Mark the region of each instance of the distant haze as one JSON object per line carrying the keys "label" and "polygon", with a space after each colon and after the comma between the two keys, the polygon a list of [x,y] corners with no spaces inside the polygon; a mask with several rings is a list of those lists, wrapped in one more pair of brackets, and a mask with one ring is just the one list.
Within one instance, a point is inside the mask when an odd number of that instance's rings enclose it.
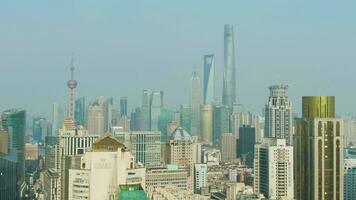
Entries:
{"label": "distant haze", "polygon": [[75,77],[78,82],[77,97],[85,96],[87,103],[99,95],[115,97],[115,105],[119,107],[119,96],[127,96],[130,109],[141,104],[142,89],[164,90],[165,106],[176,110],[180,104],[189,104],[190,77],[193,71],[198,70],[202,81],[203,54],[215,54],[216,66],[216,97],[221,100],[223,55],[223,38],[224,24],[229,23],[234,25],[237,72],[237,99],[246,109],[255,112],[261,111],[269,95],[268,86],[280,83],[289,84],[289,94],[294,106],[294,111],[301,113],[301,95],[336,95],[338,115],[356,114],[356,1],[311,1],[307,0],[293,1],[278,0],[270,1],[218,1],[196,0],[192,1],[116,0],[96,1],[92,0],[32,1],[5,0],[0,3],[0,110],[15,107],[25,108],[33,115],[50,116],[52,102],[57,101],[66,106],[68,91],[65,83],[69,78],[70,59],[73,51],[75,55]]}

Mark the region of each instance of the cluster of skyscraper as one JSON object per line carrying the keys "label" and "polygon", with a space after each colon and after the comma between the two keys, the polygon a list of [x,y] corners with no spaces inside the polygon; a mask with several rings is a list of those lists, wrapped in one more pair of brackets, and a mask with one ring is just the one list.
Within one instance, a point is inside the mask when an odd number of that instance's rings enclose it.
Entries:
{"label": "cluster of skyscraper", "polygon": [[77,82],[74,78],[74,66],[72,61],[70,69],[70,80],[66,83],[69,90],[66,116],[58,103],[53,104],[53,115],[51,121],[41,116],[32,118],[32,137],[25,137],[26,127],[26,112],[22,110],[7,110],[2,113],[0,122],[0,199],[19,199],[31,194],[27,188],[32,187],[36,188],[36,198],[49,200],[114,199],[173,199],[264,199],[308,200],[321,199],[327,200],[356,199],[356,149],[351,147],[356,141],[356,122],[351,118],[336,118],[335,96],[308,96],[302,98],[302,114],[300,118],[293,117],[292,104],[288,96],[288,86],[282,84],[269,86],[269,97],[265,105],[263,116],[246,111],[236,98],[236,75],[235,50],[233,26],[229,24],[224,26],[224,56],[222,92],[221,101],[216,97],[215,88],[215,56],[211,54],[203,56],[203,79],[201,80],[198,72],[192,72],[189,105],[180,105],[179,110],[171,110],[164,106],[164,91],[142,90],[142,103],[130,113],[128,109],[128,97],[120,97],[119,110],[115,106],[114,98],[101,96],[87,104],[84,96],[75,100]]}

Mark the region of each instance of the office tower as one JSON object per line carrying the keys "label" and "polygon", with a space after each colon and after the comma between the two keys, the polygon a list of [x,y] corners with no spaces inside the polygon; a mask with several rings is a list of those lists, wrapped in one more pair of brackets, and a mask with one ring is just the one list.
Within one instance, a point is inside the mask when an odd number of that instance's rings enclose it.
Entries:
{"label": "office tower", "polygon": [[85,102],[85,97],[82,97],[78,99],[75,102],[75,123],[78,127],[78,125],[84,126],[85,124],[85,107],[86,109]]}
{"label": "office tower", "polygon": [[15,149],[17,153],[17,176],[16,176],[19,184],[21,185],[24,181],[25,171],[25,159],[24,152],[25,142],[24,142],[26,123],[26,114],[25,110],[21,110],[11,109],[12,110],[7,110],[3,112],[1,117],[2,121],[2,125],[4,129],[8,133],[9,137],[9,144],[11,149]]}
{"label": "office tower", "polygon": [[44,179],[43,188],[44,198],[47,200],[60,200],[61,198],[61,180],[60,182],[61,176],[57,169],[47,169],[43,174],[43,181]]}
{"label": "office tower", "polygon": [[255,128],[248,125],[244,125],[244,126],[239,128],[239,138],[237,141],[237,156],[242,159],[243,163],[244,161],[247,166],[253,167],[254,152],[255,138]]}
{"label": "office tower", "polygon": [[104,124],[104,113],[103,106],[96,103],[94,103],[88,107],[87,116],[88,114],[87,121],[88,119],[87,126],[89,134],[94,135],[101,135],[105,133]]}
{"label": "office tower", "polygon": [[208,104],[213,102],[215,98],[215,59],[213,54],[209,55],[205,55],[204,58],[204,101],[203,99],[204,104]]}
{"label": "office tower", "polygon": [[136,107],[131,113],[130,122],[130,131],[140,131],[141,129],[141,109],[140,107]]}
{"label": "office tower", "polygon": [[120,114],[121,118],[123,116],[128,116],[128,102],[127,97],[121,97],[120,100]]}
{"label": "office tower", "polygon": [[163,91],[153,91],[151,96],[150,111],[150,129],[151,131],[155,131],[159,130],[159,119],[163,105]]}
{"label": "office tower", "polygon": [[262,143],[255,145],[254,173],[254,192],[262,194],[268,199],[279,199],[294,200],[293,159],[293,146],[287,146],[285,139],[268,138],[264,138]]}
{"label": "office tower", "polygon": [[12,143],[10,143],[10,140],[8,132],[4,129],[2,128],[1,121],[0,122],[0,199],[9,199],[9,200],[18,198],[17,172],[18,167],[17,164],[17,156],[16,152],[17,151],[12,148]]}
{"label": "office tower", "polygon": [[54,102],[52,108],[52,126],[53,124],[52,131],[52,135],[57,135],[58,133],[58,129],[63,125],[64,119],[64,113],[62,107],[58,104],[60,103]]}
{"label": "office tower", "polygon": [[170,122],[172,122],[173,114],[173,112],[172,111],[165,108],[162,108],[158,119],[158,129],[161,133],[161,141],[165,143],[167,142],[169,136],[168,135],[168,127]]}
{"label": "office tower", "polygon": [[356,145],[356,120],[349,116],[345,116],[347,117],[342,117],[343,121],[344,133],[344,147],[352,146]]}
{"label": "office tower", "polygon": [[356,149],[352,148],[345,148],[344,153],[344,200],[351,200],[356,199]]}
{"label": "office tower", "polygon": [[80,155],[84,154],[99,137],[101,135],[95,135],[89,134],[91,133],[81,127],[74,130],[61,129],[59,133],[58,139],[60,148],[61,148],[61,156],[68,155]]}
{"label": "office tower", "polygon": [[190,132],[192,135],[193,136],[198,136],[199,139],[201,139],[200,130],[200,113],[201,95],[201,82],[199,76],[197,72],[193,72],[193,74],[191,80],[191,93],[190,97],[191,97],[190,103],[191,107],[191,125]]}
{"label": "office tower", "polygon": [[161,133],[158,131],[132,131],[134,132],[129,132],[129,137],[128,137],[130,141],[125,142],[125,144],[130,143],[126,146],[129,146],[134,157],[135,157],[136,161],[141,163],[147,168],[156,167],[160,167],[161,165]]}
{"label": "office tower", "polygon": [[265,107],[265,137],[280,138],[284,138],[287,140],[287,144],[292,144],[292,127],[293,129],[292,122],[292,104],[288,99],[287,92],[288,86],[284,85],[274,85],[269,87],[270,93],[269,99]]}
{"label": "office tower", "polygon": [[187,105],[181,105],[180,108],[180,126],[189,132],[190,132],[191,126],[191,120],[192,122],[191,116],[192,118],[191,111],[191,106]]}
{"label": "office tower", "polygon": [[295,168],[296,200],[302,200],[323,199],[327,200],[336,199],[343,199],[343,128],[342,119],[335,118],[335,97],[331,96],[310,96],[302,98],[302,103],[303,109],[302,118],[296,120],[295,125],[294,146],[295,150],[294,161],[296,165]]}
{"label": "office tower", "polygon": [[[130,131],[131,130],[130,125],[130,119],[125,115],[123,115],[119,120],[117,124],[117,126],[119,126],[123,128],[125,132],[126,131]],[[113,127],[112,125],[111,129]]]}
{"label": "office tower", "polygon": [[82,155],[78,155],[80,156],[65,156],[62,158],[61,167],[61,171],[60,169],[61,175],[61,200],[68,200],[69,198],[69,170],[72,169],[80,169]]}
{"label": "office tower", "polygon": [[231,133],[222,133],[221,138],[221,152],[222,160],[224,161],[233,160],[231,159],[236,159],[236,140],[235,136]]}
{"label": "office tower", "polygon": [[71,70],[70,77],[72,79],[68,80],[67,85],[69,89],[68,104],[68,110],[67,117],[72,118],[70,119],[74,120],[74,116],[75,100],[75,89],[77,86],[77,82],[78,81],[74,80],[74,66],[73,59],[72,57],[70,72]]}
{"label": "office tower", "polygon": [[19,189],[17,176],[18,172],[17,156],[15,152],[10,150],[11,151],[6,154],[0,154],[0,199],[9,200],[17,200],[19,195]]}
{"label": "office tower", "polygon": [[140,129],[138,129],[144,131],[148,131],[150,130],[151,120],[151,107],[152,91],[150,90],[143,90],[142,99],[141,111],[140,116],[141,117],[140,122]]}
{"label": "office tower", "polygon": [[196,142],[187,131],[180,127],[179,126],[172,134],[170,138],[168,143],[167,154],[167,163],[177,165],[177,166],[190,168],[193,164],[197,162],[195,154],[196,150]]}
{"label": "office tower", "polygon": [[208,169],[207,164],[195,164],[194,167],[194,191],[195,193],[199,193],[201,188],[204,187],[208,186],[208,177],[207,173]]}
{"label": "office tower", "polygon": [[224,105],[213,105],[213,145],[216,147],[220,147],[221,143],[221,141],[220,140],[223,133],[228,133],[229,131],[229,126],[230,116],[229,112],[230,112],[228,107]]}
{"label": "office tower", "polygon": [[192,191],[192,187],[189,187],[192,185],[191,180],[189,174],[189,169],[183,168],[178,168],[178,166],[174,165],[167,165],[167,167],[165,168],[157,168],[147,169],[146,176],[146,191],[153,190],[160,187],[164,187],[168,185],[176,186],[178,188],[184,190]]}
{"label": "office tower", "polygon": [[33,130],[33,138],[35,142],[39,143],[44,141],[46,136],[50,136],[52,134],[52,130],[51,125],[46,119],[47,118],[41,117],[36,117],[34,118],[33,119],[33,126],[32,124]]}
{"label": "office tower", "polygon": [[224,58],[223,79],[223,92],[222,99],[223,105],[226,105],[232,110],[233,105],[236,101],[236,78],[235,57],[234,40],[233,25],[227,23],[224,27]]}
{"label": "office tower", "polygon": [[97,140],[92,146],[92,150],[85,153],[81,160],[80,169],[69,169],[69,180],[68,195],[69,199],[77,199],[78,196],[84,199],[119,199],[116,195],[120,185],[129,184],[138,184],[144,188],[145,186],[145,168],[140,168],[136,165],[135,160],[130,151],[125,146],[112,136],[106,135]]}
{"label": "office tower", "polygon": [[253,121],[251,127],[254,127],[255,129],[255,142],[257,143],[261,143],[262,141],[263,136],[264,132],[264,118],[262,116],[258,115],[254,115],[253,117]]}
{"label": "office tower", "polygon": [[7,131],[2,128],[1,123],[0,121],[0,155],[7,155],[9,151],[10,146],[9,143],[9,135]]}
{"label": "office tower", "polygon": [[33,118],[33,123],[32,127],[33,129],[32,133],[33,137],[33,140],[37,142],[37,143],[41,142],[41,137],[42,139],[41,133],[42,135],[41,126],[41,120],[42,120],[44,119],[39,117],[37,118]]}
{"label": "office tower", "polygon": [[206,143],[211,144],[213,143],[213,109],[212,105],[208,104],[205,104],[200,106],[200,126],[201,134],[200,132],[201,138],[200,136],[202,142]]}
{"label": "office tower", "polygon": [[105,101],[103,102],[104,118],[104,131],[107,132],[109,131],[112,126],[112,118],[113,102],[113,98],[111,97],[109,98]]}

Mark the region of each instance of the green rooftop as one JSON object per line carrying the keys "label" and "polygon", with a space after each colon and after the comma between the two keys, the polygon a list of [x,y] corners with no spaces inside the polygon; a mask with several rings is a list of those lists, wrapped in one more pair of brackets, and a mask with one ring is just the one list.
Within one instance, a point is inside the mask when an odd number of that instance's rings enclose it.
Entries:
{"label": "green rooftop", "polygon": [[118,200],[148,200],[148,199],[145,192],[144,191],[139,185],[124,185],[120,186],[120,191],[118,196]]}

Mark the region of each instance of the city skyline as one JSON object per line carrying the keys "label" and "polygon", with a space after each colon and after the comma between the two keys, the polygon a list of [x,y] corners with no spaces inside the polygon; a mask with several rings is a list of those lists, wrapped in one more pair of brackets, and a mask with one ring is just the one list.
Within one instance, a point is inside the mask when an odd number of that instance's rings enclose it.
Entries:
{"label": "city skyline", "polygon": [[[80,6],[83,2],[72,3],[64,2],[43,4],[50,6],[47,11],[41,10],[43,5],[25,3],[20,5],[15,2],[4,3],[3,10],[0,15],[4,30],[0,35],[0,40],[6,50],[0,56],[0,64],[2,72],[0,76],[0,89],[9,93],[2,96],[1,110],[11,107],[20,107],[26,109],[29,114],[51,116],[50,109],[53,102],[59,102],[65,108],[67,90],[63,86],[67,80],[71,53],[75,52],[76,79],[79,83],[77,89],[77,97],[85,96],[89,102],[99,96],[114,97],[117,107],[120,96],[128,96],[129,110],[140,104],[141,89],[165,90],[167,106],[178,110],[179,105],[189,103],[189,80],[192,72],[197,71],[202,75],[203,65],[201,57],[211,52],[215,55],[216,85],[215,95],[220,98],[222,90],[223,46],[223,25],[229,23],[233,24],[236,50],[237,84],[237,100],[249,110],[260,113],[265,103],[266,89],[269,85],[285,83],[290,86],[289,94],[291,102],[298,108],[301,104],[301,96],[314,95],[332,95],[338,98],[338,115],[356,114],[356,109],[348,109],[356,99],[356,94],[349,92],[356,83],[354,76],[356,69],[352,53],[356,46],[354,22],[352,12],[353,2],[335,3],[303,2],[284,3],[280,1],[266,3],[258,2],[262,6],[255,7],[253,2],[227,3],[223,5],[216,3],[207,3],[205,12],[199,11],[200,17],[195,14],[199,9],[199,1],[193,2],[187,10],[183,3],[163,4],[158,7],[164,10],[161,14],[150,12],[157,8],[157,3],[140,2],[139,7],[132,13],[124,12],[125,7],[132,6],[131,3],[122,3],[111,1],[98,5],[94,2]],[[62,16],[62,8],[68,8],[68,16]],[[164,74],[159,81],[152,80],[158,74]],[[22,11],[15,15],[11,10],[16,8]],[[180,16],[182,9],[186,9],[187,16]],[[168,42],[172,37],[180,42]],[[141,31],[151,25],[150,31]],[[119,14],[113,8],[119,6]],[[131,87],[126,89],[127,82]],[[273,6],[283,8],[277,10]],[[253,8],[255,12],[247,12]],[[160,18],[167,15],[167,19]],[[25,17],[29,21],[24,23]]]}

